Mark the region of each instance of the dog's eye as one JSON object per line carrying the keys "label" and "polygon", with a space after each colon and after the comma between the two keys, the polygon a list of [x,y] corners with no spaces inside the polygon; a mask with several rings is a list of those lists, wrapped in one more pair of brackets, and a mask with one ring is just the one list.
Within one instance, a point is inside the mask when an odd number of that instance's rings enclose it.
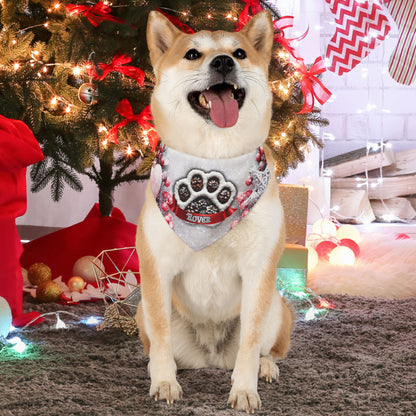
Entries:
{"label": "dog's eye", "polygon": [[198,50],[194,49],[191,49],[187,51],[184,57],[185,59],[190,60],[194,60],[199,59],[202,55]]}
{"label": "dog's eye", "polygon": [[245,59],[247,57],[246,53],[243,49],[239,48],[233,52],[233,56],[238,59]]}

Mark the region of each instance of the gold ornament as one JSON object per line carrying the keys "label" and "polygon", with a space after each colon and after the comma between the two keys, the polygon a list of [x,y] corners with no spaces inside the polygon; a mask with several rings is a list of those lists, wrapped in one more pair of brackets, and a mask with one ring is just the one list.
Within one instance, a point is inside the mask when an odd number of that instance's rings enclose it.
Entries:
{"label": "gold ornament", "polygon": [[92,105],[98,102],[98,93],[97,89],[95,85],[91,83],[85,83],[80,86],[80,87],[78,91],[78,97],[80,101],[86,104],[91,105]]}
{"label": "gold ornament", "polygon": [[105,270],[103,263],[99,259],[95,259],[95,257],[91,256],[83,256],[76,261],[73,268],[72,272],[74,276],[79,276],[83,278],[87,282],[92,283],[96,283],[96,274],[97,278],[101,278],[104,274]]}
{"label": "gold ornament", "polygon": [[27,276],[29,281],[32,285],[37,285],[51,281],[52,277],[52,273],[50,267],[43,263],[38,262],[40,263],[35,263],[30,266],[27,272]]}
{"label": "gold ornament", "polygon": [[75,292],[82,292],[86,284],[83,278],[79,276],[74,276],[70,278],[67,284],[68,287],[70,291]]}
{"label": "gold ornament", "polygon": [[58,301],[62,292],[61,288],[59,286],[56,282],[50,281],[39,284],[36,290],[36,297],[39,302],[45,303],[54,302]]}

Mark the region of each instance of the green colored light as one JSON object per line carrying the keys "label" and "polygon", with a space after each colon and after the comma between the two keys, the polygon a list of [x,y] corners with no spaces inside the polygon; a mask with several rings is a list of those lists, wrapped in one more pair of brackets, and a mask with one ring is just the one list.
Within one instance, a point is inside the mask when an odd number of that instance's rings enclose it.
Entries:
{"label": "green colored light", "polygon": [[306,286],[306,281],[307,273],[306,269],[279,268],[277,270],[276,284],[276,288],[279,290],[301,299],[310,296],[305,292]]}

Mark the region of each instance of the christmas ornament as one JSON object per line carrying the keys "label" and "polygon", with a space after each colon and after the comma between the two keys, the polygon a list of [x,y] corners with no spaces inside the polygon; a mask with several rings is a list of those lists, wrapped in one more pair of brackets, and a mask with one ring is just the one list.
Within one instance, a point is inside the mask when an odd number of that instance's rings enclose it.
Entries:
{"label": "christmas ornament", "polygon": [[320,260],[328,261],[329,259],[329,255],[333,249],[337,248],[337,244],[332,241],[328,240],[324,240],[326,241],[321,241],[316,247],[315,249],[318,255]]}
{"label": "christmas ornament", "polygon": [[0,338],[2,337],[6,338],[9,333],[12,322],[12,315],[10,307],[6,299],[2,297],[0,297]]}
{"label": "christmas ornament", "polygon": [[132,59],[129,55],[126,54],[122,55],[117,53],[110,64],[99,63],[98,66],[102,71],[102,75],[95,74],[94,78],[96,78],[100,81],[104,80],[107,75],[111,72],[114,71],[118,72],[135,80],[139,83],[140,86],[143,86],[145,75],[143,71],[137,67],[124,65],[127,63],[131,63]]}
{"label": "christmas ornament", "polygon": [[416,62],[415,58],[416,50],[416,2],[413,0],[385,0],[384,2],[392,17],[398,26],[399,32],[399,38],[398,43],[390,58],[389,65],[389,72],[392,78],[399,83],[406,85],[412,84],[416,79]]}
{"label": "christmas ornament", "polygon": [[104,21],[110,21],[118,23],[125,23],[123,20],[111,15],[111,7],[107,5],[102,1],[98,1],[95,5],[89,5],[87,6],[70,4],[65,6],[66,11],[70,13],[70,15],[81,15],[86,18],[95,28]]}
{"label": "christmas ornament", "polygon": [[312,233],[324,236],[335,236],[337,231],[335,224],[330,220],[326,219],[320,219],[315,222],[312,227]]}
{"label": "christmas ornament", "polygon": [[343,246],[336,246],[329,254],[329,260],[330,264],[335,265],[354,265],[355,261],[355,257],[354,253],[350,248]]}
{"label": "christmas ornament", "polygon": [[303,108],[296,114],[301,114],[310,112],[313,110],[315,103],[315,98],[321,105],[328,101],[332,94],[322,83],[316,76],[326,71],[326,69],[322,57],[318,57],[312,66],[308,69],[305,64],[303,59],[299,59],[295,65],[299,74],[301,74],[300,84],[304,98]]}
{"label": "christmas ornament", "polygon": [[360,249],[357,243],[353,240],[346,238],[340,240],[340,246],[344,246],[350,248],[354,253],[356,259],[358,257],[360,253]]}
{"label": "christmas ornament", "polygon": [[86,284],[83,278],[79,276],[73,276],[68,280],[67,285],[70,291],[75,292],[82,292]]}
{"label": "christmas ornament", "polygon": [[46,282],[51,281],[52,277],[52,273],[50,267],[43,263],[38,262],[40,263],[35,263],[30,266],[27,272],[28,279],[31,284],[34,285],[39,285]]}
{"label": "christmas ornament", "polygon": [[78,97],[80,101],[86,104],[91,105],[92,105],[98,102],[98,91],[95,85],[91,83],[85,83],[80,86],[80,87],[78,91]]}
{"label": "christmas ornament", "polygon": [[336,232],[336,238],[339,240],[346,239],[350,239],[354,241],[358,244],[359,244],[361,240],[361,236],[360,232],[357,227],[354,226],[349,224],[345,224],[340,227]]}
{"label": "christmas ornament", "polygon": [[74,276],[79,276],[87,282],[92,283],[96,283],[96,278],[100,278],[104,275],[105,271],[104,265],[99,259],[95,259],[95,257],[91,256],[85,256],[78,259],[75,263],[72,271]]}
{"label": "christmas ornament", "polygon": [[116,112],[126,118],[121,121],[111,128],[106,138],[105,139],[118,145],[118,141],[117,137],[119,128],[121,128],[132,122],[137,122],[143,129],[147,131],[147,136],[151,145],[153,152],[156,149],[159,139],[154,127],[150,122],[153,118],[149,105],[139,114],[134,114],[133,109],[130,103],[127,99],[122,99],[119,103],[116,108]]}
{"label": "christmas ornament", "polygon": [[308,247],[308,271],[310,271],[314,269],[317,266],[319,259],[318,253],[316,251],[313,247]]}
{"label": "christmas ornament", "polygon": [[36,290],[36,298],[37,298],[39,302],[46,303],[54,302],[58,301],[61,295],[62,291],[58,284],[57,283],[52,281],[50,281],[39,284]]}
{"label": "christmas ornament", "polygon": [[[328,70],[337,74],[341,75],[351,70],[357,65],[376,47],[384,40],[391,29],[387,18],[381,5],[376,0],[325,0],[329,5],[331,11],[335,16],[336,31],[327,46],[326,56],[329,61]],[[413,0],[408,0],[409,4]]]}

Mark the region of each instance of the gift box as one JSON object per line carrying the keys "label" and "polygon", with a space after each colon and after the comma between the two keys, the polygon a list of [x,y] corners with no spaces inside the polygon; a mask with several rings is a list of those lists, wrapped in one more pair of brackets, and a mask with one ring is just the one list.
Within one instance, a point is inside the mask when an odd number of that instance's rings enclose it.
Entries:
{"label": "gift box", "polygon": [[307,221],[308,209],[308,187],[297,185],[279,184],[280,192],[280,197],[284,212],[286,228],[286,242],[296,244],[304,245],[306,240]]}
{"label": "gift box", "polygon": [[291,293],[296,292],[303,292],[306,287],[308,256],[308,249],[305,247],[297,244],[287,243],[277,266],[276,288],[280,291]]}
{"label": "gift box", "polygon": [[306,287],[308,256],[308,251],[304,246],[306,238],[308,207],[308,188],[304,186],[283,184],[280,184],[280,197],[284,212],[286,231],[286,245],[281,257],[277,266],[276,287],[285,293],[303,292]]}

